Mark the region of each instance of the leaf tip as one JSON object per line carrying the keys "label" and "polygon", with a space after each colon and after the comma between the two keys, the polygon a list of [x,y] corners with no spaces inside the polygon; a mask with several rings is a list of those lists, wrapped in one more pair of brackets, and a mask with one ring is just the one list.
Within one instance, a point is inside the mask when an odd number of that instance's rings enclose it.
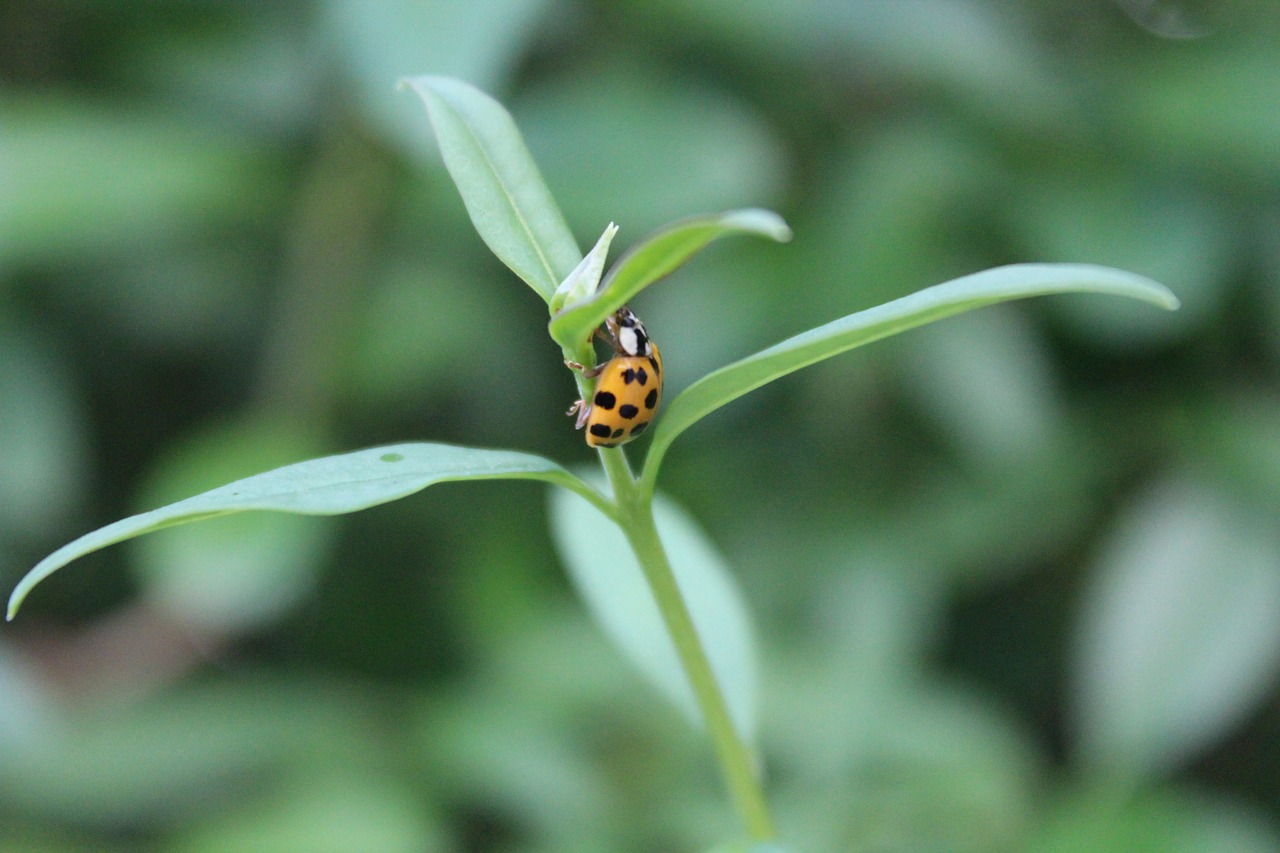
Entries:
{"label": "leaf tip", "polygon": [[421,94],[421,84],[424,78],[421,76],[406,76],[398,79],[396,83],[396,90],[401,91],[411,89]]}
{"label": "leaf tip", "polygon": [[34,569],[22,578],[12,591],[8,601],[5,622],[12,622],[15,618],[26,597],[37,582],[33,578],[35,570]]}
{"label": "leaf tip", "polygon": [[1170,311],[1178,310],[1181,306],[1181,301],[1165,284],[1139,275],[1138,279],[1143,287],[1143,292],[1139,298],[1157,307]]}
{"label": "leaf tip", "polygon": [[438,75],[415,75],[400,78],[395,86],[397,90],[411,89],[425,100],[430,95],[443,96],[449,89],[468,85],[459,79]]}
{"label": "leaf tip", "polygon": [[792,230],[783,218],[778,214],[772,211],[760,208],[748,208],[733,212],[726,218],[726,222],[731,222],[735,227],[767,237],[781,243],[789,242],[793,236]]}

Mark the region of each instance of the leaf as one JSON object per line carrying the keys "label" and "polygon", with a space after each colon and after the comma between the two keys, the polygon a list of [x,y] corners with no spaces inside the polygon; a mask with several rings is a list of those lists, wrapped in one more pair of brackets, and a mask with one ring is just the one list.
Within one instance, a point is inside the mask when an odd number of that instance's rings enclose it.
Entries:
{"label": "leaf", "polygon": [[[551,495],[551,525],[554,540],[570,575],[596,621],[634,663],[669,698],[695,722],[701,719],[698,705],[641,568],[620,528],[603,520],[593,508],[577,496],[558,491]],[[736,727],[749,740],[756,724],[757,661],[749,614],[742,595],[721,555],[689,516],[674,503],[659,496],[654,503],[655,519],[680,589]]]}
{"label": "leaf", "polygon": [[713,240],[732,234],[753,234],[784,242],[790,239],[791,231],[782,218],[773,212],[759,209],[743,209],[718,214],[690,218],[667,226],[631,247],[608,273],[594,298],[577,304],[555,315],[550,324],[550,335],[564,347],[573,347],[589,337],[606,318],[646,287],[673,272]]}
{"label": "leaf", "polygon": [[570,275],[583,256],[510,115],[498,102],[466,83],[448,77],[422,76],[405,80],[424,100],[447,168],[459,190],[475,228],[494,254],[548,302],[561,281]]}
{"label": "leaf", "polygon": [[112,523],[81,537],[50,554],[22,578],[9,599],[8,619],[12,620],[25,597],[35,585],[72,560],[112,544],[165,528],[250,510],[267,510],[312,515],[332,515],[349,513],[406,497],[434,484],[447,481],[497,479],[534,479],[562,485],[598,502],[602,500],[594,490],[555,463],[534,455],[510,451],[468,448],[434,443],[409,443],[368,449],[305,461],[239,480],[193,497]]}
{"label": "leaf", "polygon": [[1103,553],[1083,600],[1074,651],[1073,689],[1076,750],[1082,762],[1095,773],[1102,769],[1128,780],[1164,771],[1226,734],[1265,694],[1280,671],[1280,548],[1269,503],[1252,508],[1236,496],[1185,475],[1161,484],[1129,510]]}
{"label": "leaf", "polygon": [[617,225],[611,221],[593,247],[568,277],[564,279],[558,287],[550,302],[552,312],[558,311],[566,304],[573,305],[590,298],[597,292],[603,275],[609,248],[614,237],[619,229]]}
{"label": "leaf", "polygon": [[1028,296],[1075,292],[1090,292],[1131,297],[1173,310],[1179,300],[1164,286],[1143,277],[1107,267],[1067,264],[1022,264],[994,268],[946,282],[812,329],[711,373],[688,387],[672,401],[655,429],[653,443],[645,463],[643,479],[652,485],[664,454],[675,437],[709,413],[756,388],[795,371],[854,348],[968,310]]}

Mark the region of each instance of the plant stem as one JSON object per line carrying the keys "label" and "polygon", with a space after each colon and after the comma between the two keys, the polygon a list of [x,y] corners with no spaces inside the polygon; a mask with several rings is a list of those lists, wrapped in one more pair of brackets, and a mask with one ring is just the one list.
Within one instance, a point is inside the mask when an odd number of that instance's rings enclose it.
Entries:
{"label": "plant stem", "polygon": [[743,740],[733,721],[671,567],[654,520],[651,492],[640,487],[632,477],[623,452],[607,450],[601,453],[602,462],[612,484],[619,511],[619,523],[638,559],[691,685],[716,752],[724,778],[737,810],[754,842],[773,840],[775,833],[750,748]]}

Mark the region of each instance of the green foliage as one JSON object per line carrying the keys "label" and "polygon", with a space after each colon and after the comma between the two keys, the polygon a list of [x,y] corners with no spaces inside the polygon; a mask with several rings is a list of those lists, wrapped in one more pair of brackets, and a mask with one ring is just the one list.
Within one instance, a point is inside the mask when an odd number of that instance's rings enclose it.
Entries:
{"label": "green foliage", "polygon": [[406,81],[425,101],[448,169],[462,196],[476,230],[496,256],[547,301],[581,259],[581,253],[509,114],[498,103],[463,82],[447,78],[423,77]]}
{"label": "green foliage", "polygon": [[[663,627],[661,615],[646,584],[645,577],[622,532],[584,500],[566,491],[557,490],[551,497],[551,531],[566,568],[594,618],[632,660],[696,725],[701,726],[698,707],[677,653]],[[689,515],[661,496],[655,506],[655,519],[678,583],[738,730],[749,739],[755,736],[758,715],[757,650],[747,606],[725,560]]]}
{"label": "green foliage", "polygon": [[550,335],[563,346],[569,346],[588,337],[614,312],[647,286],[672,273],[713,240],[729,234],[753,234],[784,242],[790,239],[790,230],[777,214],[761,210],[741,210],[714,216],[694,218],[668,226],[629,249],[609,272],[594,295],[555,312],[550,325]]}
{"label": "green foliage", "polygon": [[650,455],[646,460],[645,479],[652,482],[665,451],[675,437],[709,413],[742,395],[780,377],[856,347],[961,312],[1017,298],[1054,293],[1090,291],[1128,296],[1173,309],[1179,301],[1161,285],[1128,273],[1105,268],[1066,265],[1018,265],[976,273],[846,317],[788,339],[772,347],[720,369],[694,383],[670,403],[656,430]]}
{"label": "green foliage", "polygon": [[[0,205],[0,576],[14,582],[59,542],[126,515],[47,558],[86,557],[83,570],[49,576],[0,638],[0,850],[706,850],[710,851],[1271,850],[1280,846],[1274,727],[1278,610],[1277,273],[1274,14],[1247,4],[1084,7],[975,3],[661,2],[643,5],[539,2],[235,5],[202,2],[139,7],[9,5],[0,18]],[[622,301],[638,310],[665,354],[667,406],[647,439],[601,456],[610,484],[569,473],[583,443],[558,413],[589,388],[559,361],[595,361],[585,336]],[[1182,312],[1084,294],[966,309],[1061,288],[1098,289],[1167,305],[1176,292]],[[387,503],[454,476],[538,481],[454,486]],[[752,773],[759,769],[781,846],[741,841],[770,835]],[[480,242],[551,304],[544,316]],[[741,817],[711,780],[712,741]],[[44,561],[16,589],[13,604],[56,564]],[[404,77],[424,101],[425,113],[393,85]],[[957,312],[967,313],[907,336],[895,332]],[[550,538],[540,483],[554,483]],[[625,249],[607,268],[614,221]],[[638,482],[623,457],[645,455]],[[153,532],[118,550],[108,540]],[[379,447],[418,434],[434,442]]]}
{"label": "green foliage", "polygon": [[8,614],[11,620],[29,591],[39,582],[74,559],[120,541],[176,526],[252,510],[267,510],[312,515],[332,515],[357,511],[408,496],[439,482],[501,478],[542,480],[566,486],[600,500],[591,489],[559,466],[531,454],[423,443],[391,445],[298,463],[239,480],[204,493],[110,524],[67,544],[37,565],[17,586],[10,598]]}

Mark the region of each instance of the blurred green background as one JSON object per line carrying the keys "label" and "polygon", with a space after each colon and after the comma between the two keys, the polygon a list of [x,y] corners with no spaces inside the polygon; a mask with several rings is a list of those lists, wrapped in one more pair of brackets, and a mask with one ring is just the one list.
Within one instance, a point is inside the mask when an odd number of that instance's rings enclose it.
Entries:
{"label": "blurred green background", "polygon": [[[414,438],[523,449],[576,465],[592,458],[562,412],[574,396],[538,299],[485,251],[437,157],[421,102],[393,85],[405,74],[454,74],[491,92],[511,109],[583,247],[616,220],[619,249],[671,218],[751,204],[778,209],[796,229],[792,245],[724,240],[634,305],[663,349],[671,394],[709,370],[811,326],[983,267],[1018,261],[1095,261],[1150,275],[1182,297],[1176,315],[1100,297],[1053,298],[987,309],[843,356],[771,385],[706,419],[674,446],[661,484],[721,545],[755,613],[762,656],[762,753],[783,838],[796,851],[1280,851],[1280,15],[1271,3],[942,0],[673,0],[628,4],[535,0],[324,2],[8,0],[0,5],[0,584],[6,591],[39,558],[85,530],[239,476],[318,454]],[[450,485],[345,519],[255,517],[170,531],[88,557],[44,584],[0,636],[0,851],[670,851],[707,849],[738,832],[706,743],[615,652],[575,599],[546,533],[546,492],[531,484]]]}

